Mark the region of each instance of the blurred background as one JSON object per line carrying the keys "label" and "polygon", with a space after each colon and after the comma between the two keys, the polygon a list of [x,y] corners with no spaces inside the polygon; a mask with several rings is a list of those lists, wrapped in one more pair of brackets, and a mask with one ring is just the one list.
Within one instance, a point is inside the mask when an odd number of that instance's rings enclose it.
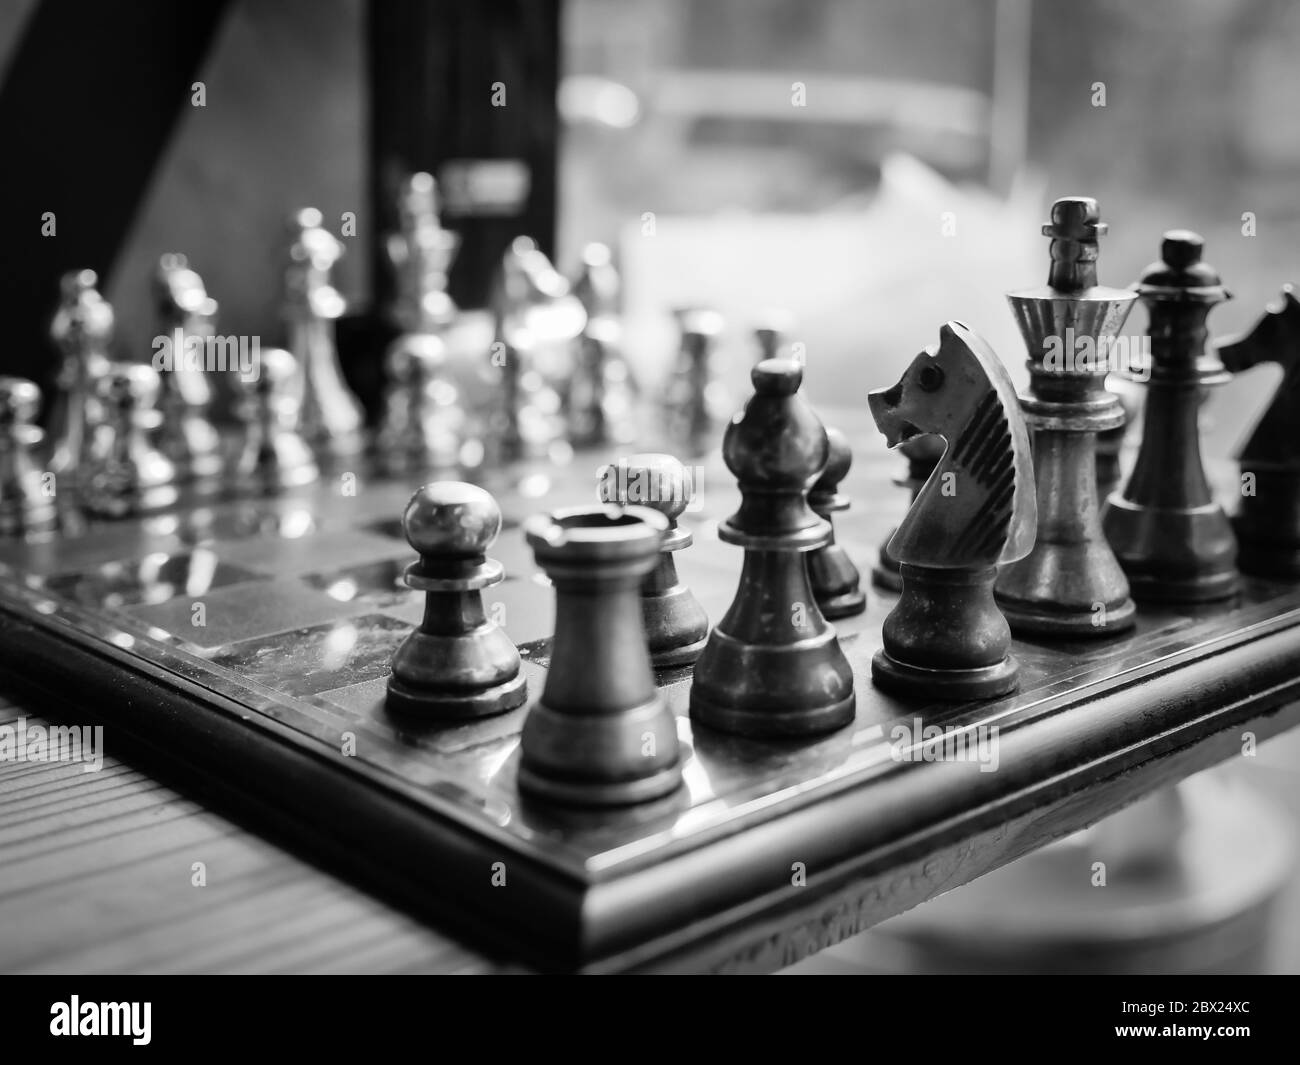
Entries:
{"label": "blurred background", "polygon": [[[1038,232],[1052,198],[1074,193],[1097,197],[1111,232],[1102,245],[1101,281],[1126,286],[1156,257],[1164,229],[1195,228],[1235,298],[1210,318],[1217,335],[1243,331],[1300,271],[1300,66],[1300,7],[1286,0],[767,0],[515,0],[473,5],[405,0],[204,0],[112,6],[112,38],[94,4],[9,0],[0,7],[0,134],[10,148],[0,191],[10,218],[0,270],[4,369],[49,382],[56,362],[44,336],[61,269],[96,266],[118,314],[118,355],[146,359],[155,330],[147,283],[160,252],[184,250],[221,304],[221,330],[278,340],[285,216],[303,203],[358,222],[338,277],[355,313],[344,355],[350,379],[363,384],[379,356],[366,325],[390,292],[380,252],[388,174],[420,166],[436,171],[449,198],[447,223],[465,238],[452,293],[463,307],[483,306],[491,267],[513,235],[528,232],[570,274],[585,241],[611,243],[623,273],[632,371],[652,387],[675,354],[673,306],[714,305],[729,323],[719,355],[740,393],[753,352],[752,326],[767,308],[786,309],[807,359],[806,389],[815,401],[860,404],[868,389],[891,381],[948,318],[967,320],[1017,369],[1022,355],[1002,293],[1046,280],[1046,243]],[[1224,459],[1268,397],[1274,381],[1266,368],[1215,393],[1206,409],[1207,454]],[[1300,743],[1285,737],[1232,769],[1289,811],[1288,839],[1300,823]],[[1288,873],[1264,952],[1240,964],[1300,972],[1300,888]],[[872,967],[871,949],[858,944],[833,964]],[[36,217],[55,211],[59,237],[39,238]],[[59,96],[34,89],[61,71]],[[505,91],[503,114],[490,103],[498,83]]]}

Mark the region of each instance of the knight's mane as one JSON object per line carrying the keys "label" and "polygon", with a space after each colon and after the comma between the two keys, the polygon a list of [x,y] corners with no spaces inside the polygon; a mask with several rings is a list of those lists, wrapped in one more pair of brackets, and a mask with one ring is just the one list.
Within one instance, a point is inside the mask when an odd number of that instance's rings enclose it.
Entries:
{"label": "knight's mane", "polygon": [[1013,514],[1015,482],[1011,429],[1005,410],[995,389],[990,388],[981,400],[974,413],[945,455],[946,464],[960,468],[987,492],[987,500],[967,526],[960,530],[953,544],[954,553],[970,557],[998,550],[1009,535]]}

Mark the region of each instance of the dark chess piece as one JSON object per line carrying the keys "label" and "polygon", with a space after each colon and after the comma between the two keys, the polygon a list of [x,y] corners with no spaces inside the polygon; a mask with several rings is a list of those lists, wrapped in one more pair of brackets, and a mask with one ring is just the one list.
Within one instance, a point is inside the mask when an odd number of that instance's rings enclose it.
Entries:
{"label": "dark chess piece", "polygon": [[1124,492],[1111,497],[1102,512],[1103,528],[1138,600],[1175,603],[1213,601],[1231,596],[1238,587],[1236,540],[1226,514],[1211,494],[1202,461],[1197,413],[1206,388],[1231,379],[1218,356],[1206,349],[1208,311],[1230,297],[1213,268],[1201,261],[1203,241],[1198,234],[1182,230],[1165,233],[1161,261],[1148,267],[1136,288],[1150,315],[1151,364],[1140,449]]}
{"label": "dark chess piece", "polygon": [[586,324],[575,344],[574,370],[564,394],[565,414],[570,442],[577,447],[629,442],[637,436],[637,385],[623,354],[623,334],[620,316],[621,280],[614,266],[609,246],[593,242],[583,248],[581,272],[573,284],[573,293],[586,310]]}
{"label": "dark chess piece", "polygon": [[[910,491],[910,506],[932,473],[944,451],[943,441],[936,436],[925,435],[913,437],[902,442],[897,450],[908,460],[908,467],[905,475],[894,479],[895,484]],[[872,570],[872,581],[875,586],[884,590],[895,592],[901,591],[902,585],[898,561],[889,553],[888,546],[897,528],[891,530],[879,547],[877,561]]]}
{"label": "dark chess piece", "polygon": [[663,514],[669,523],[657,566],[646,576],[641,589],[642,613],[652,664],[657,670],[693,664],[705,645],[709,627],[706,613],[691,591],[678,577],[674,554],[692,544],[692,533],[676,523],[694,497],[694,488],[684,466],[672,456],[661,454],[636,454],[605,467],[599,484],[602,502],[648,507]]}
{"label": "dark chess piece", "polygon": [[338,457],[353,455],[363,446],[363,415],[359,404],[345,382],[336,351],[336,321],[346,311],[346,300],[333,284],[332,273],[343,252],[343,244],[324,227],[321,212],[313,207],[299,210],[290,221],[291,240],[284,280],[288,346],[302,372],[301,414],[303,435],[320,453]]}
{"label": "dark chess piece", "polygon": [[837,490],[852,464],[852,452],[847,438],[838,429],[827,427],[829,458],[824,471],[809,492],[808,503],[812,511],[832,525],[831,539],[827,545],[808,554],[807,562],[809,575],[816,600],[823,616],[829,620],[857,615],[865,610],[866,596],[860,585],[860,573],[843,546],[835,542],[833,527],[833,514],[848,509],[851,500]]}
{"label": "dark chess piece", "polygon": [[243,385],[245,392],[239,404],[241,419],[248,428],[237,466],[237,477],[260,489],[269,492],[310,484],[319,478],[319,468],[310,447],[299,431],[301,410],[300,381],[297,360],[286,349],[268,348],[261,351],[259,374],[255,381]]}
{"label": "dark chess piece", "polygon": [[497,624],[485,615],[481,589],[500,583],[504,576],[502,564],[485,555],[501,529],[501,512],[495,500],[484,489],[461,482],[445,481],[423,485],[410,499],[402,516],[403,532],[420,559],[408,566],[403,577],[408,586],[427,595],[422,624],[406,638],[395,653],[387,689],[386,709],[399,715],[440,720],[465,720],[501,713],[521,706],[526,698],[526,680],[517,649]]}
{"label": "dark chess piece", "polygon": [[1219,345],[1219,354],[1228,370],[1237,374],[1261,363],[1272,362],[1282,367],[1283,378],[1272,400],[1239,453],[1242,500],[1232,521],[1240,548],[1239,565],[1242,571],[1258,576],[1300,580],[1300,305],[1293,286],[1288,283],[1282,290],[1280,303],[1270,307],[1250,332]]}
{"label": "dark chess piece", "polygon": [[1096,458],[1096,482],[1098,499],[1103,508],[1110,497],[1120,486],[1122,478],[1121,457],[1128,434],[1134,419],[1134,412],[1130,408],[1131,402],[1126,400],[1126,395],[1113,388],[1113,382],[1107,381],[1107,389],[1119,397],[1124,413],[1124,422],[1118,426],[1097,433]]}
{"label": "dark chess piece", "polygon": [[93,385],[90,406],[90,445],[78,487],[85,510],[100,516],[119,518],[172,505],[178,497],[174,464],[151,443],[162,419],[157,407],[161,389],[159,374],[147,364],[110,363]]}
{"label": "dark chess piece", "polygon": [[50,327],[51,336],[62,355],[50,406],[48,433],[51,444],[49,471],[75,485],[77,471],[87,446],[87,408],[93,381],[102,374],[109,361],[108,350],[114,327],[114,311],[97,289],[98,280],[95,271],[87,269],[66,273],[61,280],[60,303]]}
{"label": "dark chess piece", "polygon": [[35,423],[41,404],[40,389],[32,382],[18,377],[0,377],[0,535],[17,535],[50,531],[56,524],[53,485],[47,483],[35,455],[44,435]]}
{"label": "dark chess piece", "polygon": [[575,508],[528,519],[524,530],[537,561],[556,587],[556,609],[551,661],[541,696],[531,705],[522,730],[518,782],[522,792],[556,803],[589,807],[626,805],[662,798],[681,784],[681,761],[676,720],[652,673],[642,616],[640,589],[645,578],[658,564],[667,518],[646,508],[603,505]]}
{"label": "dark chess piece", "polygon": [[997,567],[1023,559],[1033,548],[1037,523],[1035,490],[1028,432],[1012,382],[994,351],[966,325],[953,321],[942,327],[938,347],[919,354],[896,386],[868,394],[872,417],[892,448],[917,433],[939,435],[948,443],[944,454],[889,543],[890,555],[899,560],[902,588],[899,601],[883,625],[883,649],[872,659],[872,680],[883,689],[912,697],[954,700],[994,698],[1017,688],[1019,667],[1010,653],[1010,629],[993,597]]}
{"label": "dark chess piece", "polygon": [[807,506],[807,493],[826,467],[830,449],[825,429],[799,393],[803,368],[790,359],[759,362],[750,373],[756,393],[724,430],[723,459],[738,481],[743,501],[738,511],[719,525],[719,538],[744,549],[745,556],[737,593],[727,613],[714,628],[696,665],[690,699],[692,717],[718,730],[748,736],[795,736],[831,731],[852,722],[856,710],[852,671],[835,634],[817,606],[804,556],[830,543],[830,525]]}
{"label": "dark chess piece", "polygon": [[1125,414],[1118,398],[1106,389],[1107,361],[1096,357],[1098,352],[1108,353],[1137,296],[1132,292],[1098,286],[1096,265],[1099,238],[1106,232],[1093,199],[1073,197],[1056,200],[1043,233],[1051,238],[1048,285],[1007,295],[1029,354],[1030,388],[1021,402],[1031,434],[1037,491],[1038,528],[1036,544],[1029,556],[1002,569],[995,587],[996,598],[1013,631],[1019,634],[1076,638],[1109,636],[1132,628],[1136,617],[1127,579],[1101,529],[1096,482],[1096,434],[1122,425]]}
{"label": "dark chess piece", "polygon": [[[213,333],[217,302],[208,296],[202,277],[189,266],[185,255],[170,253],[162,255],[152,281],[159,338],[166,342],[161,351],[155,350],[154,366],[161,371],[162,393],[159,404],[163,416],[157,445],[176,467],[178,480],[211,478],[220,473],[223,466],[220,437],[212,422],[212,392],[208,379],[206,358]],[[169,364],[159,365],[162,354],[169,355]],[[238,367],[237,354],[230,368]],[[230,359],[229,351],[220,353]]]}

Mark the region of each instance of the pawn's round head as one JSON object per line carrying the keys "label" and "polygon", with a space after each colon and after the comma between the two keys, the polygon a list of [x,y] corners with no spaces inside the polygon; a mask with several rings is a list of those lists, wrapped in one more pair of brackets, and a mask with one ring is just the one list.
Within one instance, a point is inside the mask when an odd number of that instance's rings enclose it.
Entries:
{"label": "pawn's round head", "polygon": [[483,555],[499,534],[502,518],[498,504],[488,492],[474,485],[455,481],[439,481],[426,484],[413,494],[403,513],[402,522],[406,539],[420,556],[471,557]]}
{"label": "pawn's round head", "polygon": [[0,376],[0,424],[13,425],[33,424],[39,411],[41,400],[40,388],[28,379],[9,376]]}
{"label": "pawn's round head", "polygon": [[835,492],[849,471],[852,463],[852,451],[848,439],[843,432],[836,428],[827,426],[826,431],[829,448],[827,465],[813,487],[813,491]]}
{"label": "pawn's round head", "polygon": [[644,506],[662,513],[672,522],[684,512],[694,497],[694,485],[684,465],[672,455],[656,453],[633,454],[607,466],[602,470],[599,488],[601,502],[617,504]]}

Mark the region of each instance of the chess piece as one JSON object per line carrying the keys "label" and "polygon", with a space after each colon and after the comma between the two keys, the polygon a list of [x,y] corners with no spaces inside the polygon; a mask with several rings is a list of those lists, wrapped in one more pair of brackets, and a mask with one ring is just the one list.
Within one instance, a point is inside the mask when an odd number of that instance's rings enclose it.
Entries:
{"label": "chess piece", "polygon": [[823,616],[829,620],[857,615],[865,610],[866,596],[860,585],[860,576],[857,568],[843,547],[834,540],[833,514],[848,509],[851,501],[838,490],[852,463],[852,452],[847,438],[838,429],[827,427],[829,458],[824,471],[809,492],[808,501],[811,510],[832,525],[831,537],[827,545],[809,553],[807,561],[810,578],[816,600]]}
{"label": "chess piece", "polygon": [[1119,487],[1122,479],[1121,455],[1134,419],[1126,394],[1117,389],[1113,380],[1108,380],[1106,388],[1119,398],[1124,414],[1124,421],[1118,426],[1097,433],[1096,458],[1096,479],[1098,499],[1104,510],[1106,502]]}
{"label": "chess piece", "polygon": [[1132,292],[1098,286],[1096,267],[1099,238],[1106,232],[1093,199],[1075,197],[1056,200],[1042,234],[1051,238],[1048,285],[1007,295],[1029,355],[1030,391],[1021,401],[1031,434],[1037,490],[1038,531],[1035,546],[1027,557],[1004,568],[995,585],[996,598],[1014,633],[1075,638],[1108,636],[1132,628],[1136,614],[1128,583],[1102,531],[1097,496],[1095,454],[1097,433],[1120,426],[1125,415],[1117,397],[1105,388],[1106,366],[1094,353],[1109,351],[1137,296]]}
{"label": "chess piece", "polygon": [[939,346],[919,353],[897,385],[868,394],[872,417],[892,448],[916,433],[940,435],[946,442],[945,452],[889,543],[890,555],[900,561],[901,597],[883,625],[883,647],[872,661],[873,682],[885,690],[914,697],[953,700],[992,698],[1016,690],[1020,668],[1010,653],[1010,629],[992,595],[998,567],[1024,558],[1033,547],[1037,522],[1035,490],[1028,432],[1011,379],[993,350],[965,324],[953,321],[941,327]]}
{"label": "chess piece", "polygon": [[1275,395],[1238,454],[1241,477],[1241,501],[1232,520],[1239,546],[1239,566],[1243,572],[1265,577],[1300,579],[1300,305],[1293,286],[1288,283],[1282,290],[1280,303],[1270,307],[1251,331],[1220,344],[1219,355],[1230,372],[1240,373],[1261,363],[1272,362],[1282,367],[1283,375]]}
{"label": "chess piece", "polygon": [[679,352],[663,393],[662,416],[668,439],[691,455],[701,455],[714,446],[717,428],[725,419],[727,404],[725,392],[718,378],[715,349],[724,324],[722,317],[715,311],[697,308],[684,308],[675,312],[680,332]]}
{"label": "chess piece", "polygon": [[301,407],[299,370],[296,359],[285,348],[262,349],[259,376],[245,388],[240,405],[241,420],[247,425],[247,433],[237,466],[237,477],[267,491],[310,484],[319,478],[319,470],[311,448],[299,432]]}
{"label": "chess piece", "polygon": [[343,244],[324,228],[321,213],[313,207],[298,211],[291,222],[292,239],[285,276],[288,347],[301,370],[301,403],[302,433],[309,443],[324,454],[339,457],[355,454],[362,446],[362,411],[345,383],[337,356],[334,321],[343,315],[347,303],[331,281],[332,270],[343,254]]}
{"label": "chess piece", "polygon": [[206,373],[206,355],[212,350],[216,302],[209,297],[201,277],[189,267],[186,256],[171,252],[162,256],[152,281],[159,333],[155,341],[154,368],[160,371],[162,393],[159,406],[162,414],[158,448],[172,461],[179,479],[210,478],[220,473],[223,465],[220,438],[211,421],[212,393]]}
{"label": "chess piece", "polygon": [[543,691],[530,707],[522,730],[518,782],[521,792],[553,802],[581,806],[628,805],[664,797],[681,785],[681,768],[676,719],[654,680],[643,626],[640,589],[646,576],[659,564],[661,544],[669,522],[661,513],[643,507],[585,506],[530,518],[524,531],[537,561],[556,587],[556,609],[552,656]]}
{"label": "chess piece", "polygon": [[570,441],[574,446],[585,447],[614,443],[627,443],[636,437],[637,397],[636,383],[622,354],[622,327],[619,315],[621,281],[613,264],[610,248],[594,242],[583,249],[581,273],[571,289],[586,311],[586,323],[576,342],[573,374],[565,392],[565,416]]}
{"label": "chess piece", "polygon": [[383,419],[376,437],[376,449],[379,460],[388,472],[452,470],[457,465],[464,420],[457,387],[448,370],[446,350],[442,338],[435,332],[402,333],[389,347],[386,358],[388,380]]}
{"label": "chess piece", "polygon": [[92,379],[101,375],[108,362],[108,347],[114,327],[114,310],[97,290],[98,278],[93,270],[86,269],[67,273],[61,279],[60,305],[51,323],[51,337],[62,354],[48,421],[52,449],[48,469],[57,477],[75,485],[76,473],[86,448],[87,428],[87,406]]}
{"label": "chess piece", "polygon": [[35,455],[44,435],[35,422],[40,409],[41,397],[39,388],[33,382],[20,378],[4,376],[0,378],[0,535],[8,536],[49,531],[55,526],[56,516],[52,486],[46,482]]}
{"label": "chess piece", "polygon": [[[936,436],[925,435],[911,437],[900,444],[898,451],[908,460],[907,474],[893,479],[896,485],[909,489],[911,505],[932,473],[944,451],[944,442]],[[872,572],[872,583],[885,591],[899,592],[902,585],[898,561],[889,553],[888,546],[897,528],[891,530],[879,547],[877,560]]]}
{"label": "chess piece", "polygon": [[148,364],[111,363],[93,385],[90,447],[79,483],[83,507],[92,514],[116,518],[142,513],[172,505],[178,497],[174,465],[150,442],[162,419],[157,407],[161,389],[159,374]]}
{"label": "chess piece", "polygon": [[1212,495],[1202,463],[1198,421],[1199,405],[1207,388],[1231,379],[1218,357],[1207,349],[1207,317],[1212,307],[1230,297],[1213,268],[1201,260],[1203,239],[1195,233],[1178,230],[1164,234],[1162,260],[1149,266],[1135,289],[1149,311],[1150,373],[1140,449],[1124,492],[1112,496],[1103,509],[1101,525],[1128,579],[1135,600],[1178,603],[1212,601],[1232,596],[1238,587],[1237,544],[1227,516]]}
{"label": "chess piece", "polygon": [[526,680],[517,649],[498,625],[485,614],[481,591],[504,580],[502,564],[485,556],[501,529],[501,512],[495,500],[484,489],[461,482],[443,481],[426,484],[411,496],[402,516],[403,532],[420,559],[406,567],[404,582],[427,596],[422,624],[397,648],[387,688],[387,710],[401,715],[442,720],[466,720],[499,713],[521,706],[526,699]]}
{"label": "chess piece", "polygon": [[652,664],[657,670],[693,664],[704,647],[709,627],[707,616],[691,591],[678,577],[673,554],[691,545],[692,533],[676,523],[694,498],[694,487],[684,466],[672,456],[660,454],[636,454],[603,468],[599,489],[602,502],[648,507],[664,515],[669,525],[662,544],[658,564],[644,579],[641,589],[642,613]]}
{"label": "chess piece", "polygon": [[756,393],[726,428],[723,440],[723,459],[738,481],[742,499],[739,510],[719,525],[719,538],[746,551],[738,589],[727,614],[713,629],[695,666],[690,701],[692,717],[721,731],[750,736],[803,735],[830,731],[852,722],[856,712],[852,671],[833,630],[817,607],[804,555],[830,543],[830,525],[808,508],[807,494],[827,465],[830,448],[825,429],[799,393],[803,368],[790,359],[759,362],[750,373]]}
{"label": "chess piece", "polygon": [[494,429],[501,442],[502,456],[506,460],[545,457],[555,443],[565,437],[562,421],[562,403],[557,386],[572,373],[572,345],[586,324],[586,314],[580,302],[570,294],[568,284],[530,237],[518,237],[505,252],[489,298],[494,323],[493,364],[501,368],[501,404],[494,416]]}
{"label": "chess piece", "polygon": [[787,346],[787,337],[792,324],[791,316],[783,310],[771,309],[762,314],[754,330],[755,341],[758,354],[758,361],[786,356],[783,349]]}
{"label": "chess piece", "polygon": [[437,185],[431,174],[420,172],[407,176],[397,197],[398,230],[388,235],[385,248],[396,282],[396,294],[390,314],[394,325],[404,333],[439,333],[455,321],[457,309],[446,290],[451,266],[460,245],[459,235],[441,226]]}

